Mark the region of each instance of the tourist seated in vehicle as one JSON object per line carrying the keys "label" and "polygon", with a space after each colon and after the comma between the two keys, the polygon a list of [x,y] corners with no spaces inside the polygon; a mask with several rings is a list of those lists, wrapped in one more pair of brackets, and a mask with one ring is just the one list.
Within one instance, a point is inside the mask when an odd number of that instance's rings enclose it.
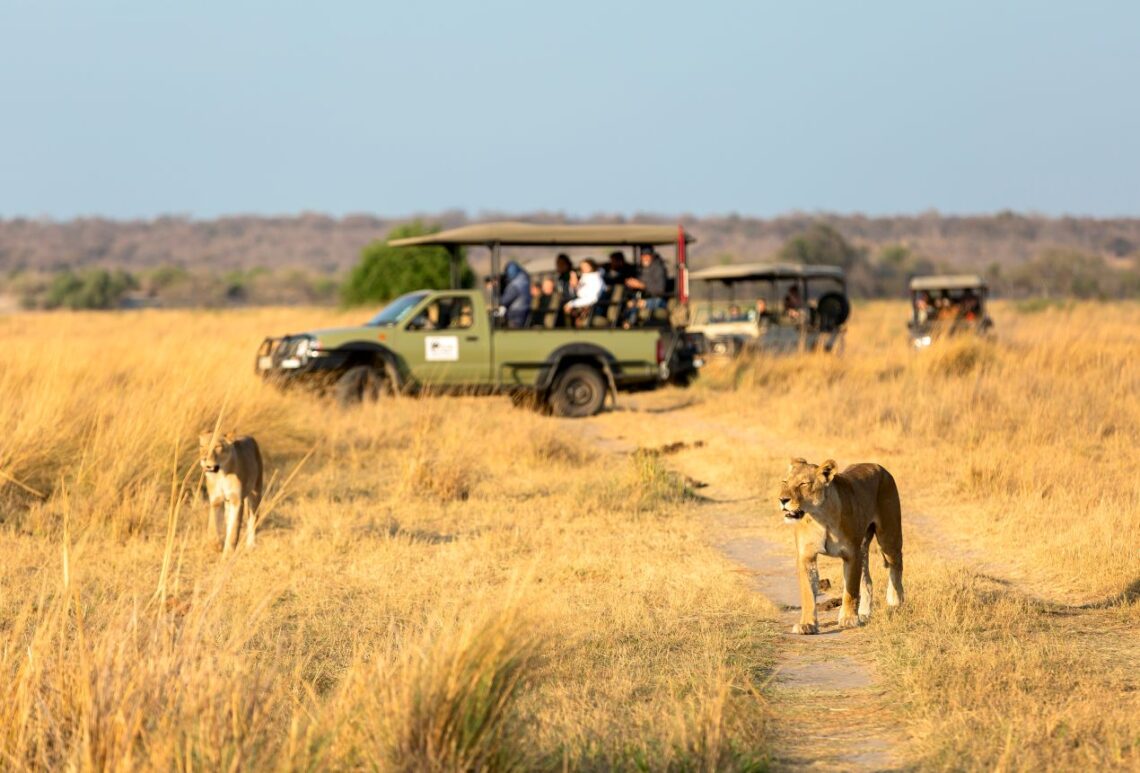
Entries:
{"label": "tourist seated in vehicle", "polygon": [[561,305],[561,295],[558,290],[555,277],[547,276],[534,288],[534,295],[531,306],[530,326],[535,327],[554,327],[562,316]]}
{"label": "tourist seated in vehicle", "polygon": [[933,301],[928,291],[923,291],[915,297],[915,311],[916,319],[919,324],[925,324],[930,317],[933,307]]}
{"label": "tourist seated in vehicle", "polygon": [[409,325],[409,329],[420,330],[428,330],[428,331],[440,329],[440,303],[437,301],[431,303],[414,318]]}
{"label": "tourist seated in vehicle", "polygon": [[428,331],[469,328],[473,322],[473,312],[470,300],[463,297],[439,298],[430,304],[408,325],[411,329]]}
{"label": "tourist seated in vehicle", "polygon": [[756,300],[753,311],[750,314],[750,319],[760,324],[766,323],[768,312],[766,299],[761,298],[761,299]]}
{"label": "tourist seated in vehicle", "polygon": [[803,317],[803,304],[798,286],[793,283],[789,288],[783,300],[783,313],[786,318],[792,321],[799,322]]}
{"label": "tourist seated in vehicle", "polygon": [[557,289],[564,301],[575,297],[579,281],[578,275],[574,270],[569,256],[563,252],[556,256],[555,265],[555,280]]}
{"label": "tourist seated in vehicle", "polygon": [[605,284],[602,273],[598,271],[597,263],[591,259],[585,259],[580,262],[579,271],[580,277],[575,298],[564,304],[563,310],[573,318],[574,322],[580,326],[588,319],[594,306],[601,297],[605,289]]}
{"label": "tourist seated in vehicle", "polygon": [[747,317],[740,306],[734,303],[729,306],[728,313],[728,321],[735,322],[747,321]]}
{"label": "tourist seated in vehicle", "polygon": [[959,317],[967,321],[972,322],[978,319],[980,308],[980,302],[978,297],[974,290],[967,288],[963,293],[960,299],[959,308]]}
{"label": "tourist seated in vehicle", "polygon": [[949,291],[943,290],[940,296],[936,302],[936,319],[940,321],[952,321],[958,317],[958,309],[957,305],[951,298]]}
{"label": "tourist seated in vehicle", "polygon": [[609,254],[609,264],[604,279],[605,283],[611,286],[621,286],[636,289],[630,285],[630,280],[639,285],[637,269],[626,261],[623,251],[614,251]]}
{"label": "tourist seated in vehicle", "polygon": [[625,280],[624,285],[632,293],[625,321],[626,328],[635,323],[642,309],[650,313],[656,310],[666,308],[668,291],[668,275],[663,261],[658,253],[650,246],[640,248],[639,254],[640,269],[636,275]]}
{"label": "tourist seated in vehicle", "polygon": [[454,322],[453,326],[459,329],[466,329],[472,327],[474,320],[474,315],[472,303],[469,299],[464,298],[458,300],[458,312],[453,316]]}
{"label": "tourist seated in vehicle", "polygon": [[521,328],[525,326],[530,312],[531,299],[530,278],[526,271],[515,261],[510,261],[506,266],[500,285],[499,307],[498,312],[500,317],[505,317],[507,328]]}

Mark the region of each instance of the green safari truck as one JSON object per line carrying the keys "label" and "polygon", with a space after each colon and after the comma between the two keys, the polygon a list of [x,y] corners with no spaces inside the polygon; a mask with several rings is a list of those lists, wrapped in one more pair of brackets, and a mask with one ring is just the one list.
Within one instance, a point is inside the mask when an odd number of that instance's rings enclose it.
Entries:
{"label": "green safari truck", "polygon": [[459,289],[414,291],[397,298],[360,326],[314,330],[263,340],[255,364],[260,376],[282,385],[303,384],[333,395],[344,404],[395,394],[428,392],[503,393],[532,400],[558,416],[581,417],[595,414],[619,390],[652,388],[667,382],[688,384],[699,365],[683,325],[687,300],[686,249],[692,238],[679,227],[655,225],[539,225],[523,223],[483,223],[391,242],[395,246],[432,244],[447,247],[452,255],[452,287],[458,288],[460,247],[488,247],[493,275],[498,276],[503,248],[602,248],[609,250],[675,247],[674,272],[667,303],[652,314],[636,313],[630,299],[617,289],[595,306],[583,327],[555,325],[553,312],[535,313],[524,328],[507,328],[493,310],[498,308],[498,286],[490,288],[490,300],[483,291]]}

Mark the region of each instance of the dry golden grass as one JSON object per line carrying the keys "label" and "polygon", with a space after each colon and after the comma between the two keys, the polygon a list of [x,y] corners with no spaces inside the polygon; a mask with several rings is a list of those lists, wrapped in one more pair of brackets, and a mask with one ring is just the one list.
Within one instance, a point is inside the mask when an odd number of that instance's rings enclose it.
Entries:
{"label": "dry golden grass", "polygon": [[[896,476],[903,496],[908,605],[900,615],[876,618],[868,630],[879,656],[881,677],[901,707],[899,736],[910,737],[909,756],[919,767],[939,769],[1140,769],[1140,552],[1136,538],[1140,528],[1140,424],[1140,305],[1079,305],[1026,315],[999,304],[995,341],[955,340],[921,352],[910,351],[904,336],[905,307],[884,303],[858,308],[843,358],[815,355],[714,365],[705,375],[703,420],[725,429],[733,445],[727,472],[761,492],[771,491],[791,455],[884,463]],[[824,564],[837,585],[839,563]]]}
{"label": "dry golden grass", "polygon": [[[624,412],[576,424],[513,409],[506,398],[401,399],[345,413],[310,396],[267,389],[252,376],[252,354],[262,334],[338,323],[323,311],[161,312],[0,316],[7,352],[0,371],[0,705],[0,768],[45,768],[716,769],[763,766],[780,739],[771,737],[772,704],[762,687],[781,648],[770,609],[712,547],[705,509],[669,467],[703,457],[700,474],[765,498],[791,454],[883,462],[899,480],[905,511],[908,606],[901,614],[875,616],[863,639],[895,704],[900,758],[921,769],[1140,768],[1140,552],[1140,449],[1140,307],[1080,305],[1027,314],[999,305],[996,342],[957,341],[921,353],[908,349],[900,304],[859,306],[843,357],[805,355],[713,366],[691,393],[698,405],[662,415]],[[205,545],[205,510],[193,457],[196,432],[220,420],[259,438],[272,479],[257,547],[226,562]],[[594,427],[621,427],[630,445],[701,439],[709,444],[679,461],[652,453],[606,454],[588,440]],[[730,506],[778,521],[764,499]]]}
{"label": "dry golden grass", "polygon": [[[664,468],[652,460],[608,460],[580,439],[569,424],[512,408],[508,399],[403,399],[346,412],[304,394],[275,392],[254,379],[251,357],[262,334],[332,322],[326,312],[266,311],[0,316],[7,352],[0,370],[0,554],[0,767],[7,769],[378,769],[745,768],[764,761],[767,706],[756,692],[770,661],[774,630],[763,618],[763,605],[701,538],[700,524]],[[222,426],[257,436],[271,477],[257,547],[225,562],[205,545],[205,514],[194,457],[196,432],[220,420]]]}

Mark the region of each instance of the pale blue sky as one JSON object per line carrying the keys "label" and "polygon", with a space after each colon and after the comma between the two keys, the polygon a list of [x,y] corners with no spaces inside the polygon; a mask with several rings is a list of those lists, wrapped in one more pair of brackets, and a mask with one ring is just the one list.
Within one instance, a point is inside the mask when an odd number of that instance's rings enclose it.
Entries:
{"label": "pale blue sky", "polygon": [[378,2],[106,1],[0,0],[0,216],[285,214],[306,211],[395,215],[460,207],[470,212],[556,210],[579,216],[598,212],[729,213],[769,216],[791,210],[883,213],[988,212],[1006,208],[1055,214],[1140,215],[1140,4],[1121,2],[783,2]]}

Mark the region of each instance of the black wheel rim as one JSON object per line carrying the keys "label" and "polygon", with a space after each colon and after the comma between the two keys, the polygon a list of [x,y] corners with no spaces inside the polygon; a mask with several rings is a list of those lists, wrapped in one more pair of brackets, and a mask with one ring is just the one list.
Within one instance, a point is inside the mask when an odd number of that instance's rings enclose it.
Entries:
{"label": "black wheel rim", "polygon": [[595,390],[593,385],[589,381],[580,378],[576,378],[569,381],[566,385],[564,391],[566,397],[569,404],[576,408],[581,408],[589,406],[595,400]]}

